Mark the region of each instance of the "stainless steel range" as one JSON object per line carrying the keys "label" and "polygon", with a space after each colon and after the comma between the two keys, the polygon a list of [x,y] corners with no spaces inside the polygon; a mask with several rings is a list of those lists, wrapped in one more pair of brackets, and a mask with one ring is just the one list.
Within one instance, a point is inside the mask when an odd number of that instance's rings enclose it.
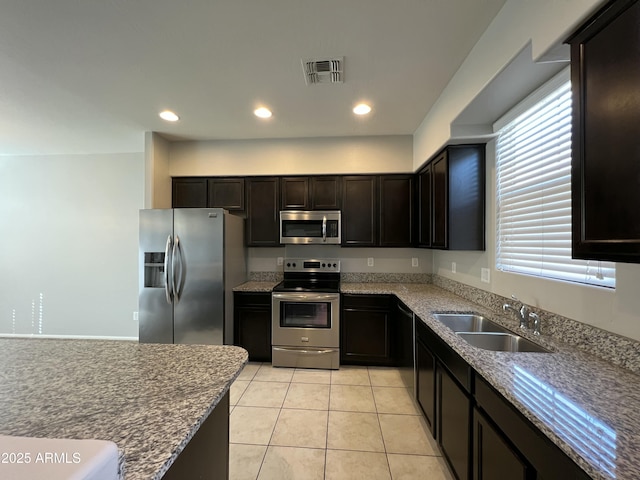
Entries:
{"label": "stainless steel range", "polygon": [[272,298],[272,365],[278,367],[289,367],[339,369],[340,353],[339,347],[340,337],[339,321],[340,311],[340,261],[336,259],[286,259],[284,263],[284,280],[273,289]]}

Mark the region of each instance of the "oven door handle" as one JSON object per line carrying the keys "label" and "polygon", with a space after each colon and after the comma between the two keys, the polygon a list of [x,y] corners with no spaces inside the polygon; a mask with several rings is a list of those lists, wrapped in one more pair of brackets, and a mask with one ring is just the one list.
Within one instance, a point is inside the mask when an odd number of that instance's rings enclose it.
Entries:
{"label": "oven door handle", "polygon": [[331,301],[339,299],[339,293],[272,293],[272,298],[276,300],[283,301],[295,301],[306,302],[327,301]]}
{"label": "oven door handle", "polygon": [[305,354],[328,354],[332,353],[336,351],[336,349],[323,349],[305,350],[297,348],[296,349],[282,348],[273,346],[272,348],[274,351],[287,352],[293,352]]}

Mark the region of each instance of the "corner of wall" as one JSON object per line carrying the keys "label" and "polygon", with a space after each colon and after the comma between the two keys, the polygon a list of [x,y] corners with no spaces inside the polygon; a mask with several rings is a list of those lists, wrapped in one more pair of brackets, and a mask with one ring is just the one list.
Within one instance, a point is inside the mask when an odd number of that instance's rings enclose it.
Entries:
{"label": "corner of wall", "polygon": [[156,132],[145,132],[145,168],[144,191],[144,208],[171,208],[171,177],[169,173],[169,141]]}

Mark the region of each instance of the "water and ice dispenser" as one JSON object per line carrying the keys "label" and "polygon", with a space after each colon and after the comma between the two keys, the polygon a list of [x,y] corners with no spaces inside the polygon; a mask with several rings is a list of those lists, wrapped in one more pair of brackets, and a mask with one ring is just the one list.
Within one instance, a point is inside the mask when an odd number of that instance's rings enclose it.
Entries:
{"label": "water and ice dispenser", "polygon": [[165,288],[166,284],[165,267],[165,252],[144,252],[144,288]]}

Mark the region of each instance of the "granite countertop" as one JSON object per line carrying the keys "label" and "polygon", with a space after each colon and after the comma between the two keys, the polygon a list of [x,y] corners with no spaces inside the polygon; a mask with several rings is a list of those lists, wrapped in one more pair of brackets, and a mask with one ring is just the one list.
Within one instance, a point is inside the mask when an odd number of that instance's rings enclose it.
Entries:
{"label": "granite countertop", "polygon": [[278,281],[248,281],[233,288],[233,292],[271,292],[274,287],[280,282]]}
{"label": "granite countertop", "polygon": [[119,447],[121,471],[127,480],[145,480],[161,478],[228,390],[248,360],[247,352],[240,347],[220,346],[140,344],[136,342],[124,341],[0,338],[0,434],[7,435],[37,437],[111,440]]}
{"label": "granite countertop", "polygon": [[[631,371],[613,364],[542,332],[539,337],[519,330],[515,316],[496,312],[431,284],[407,283],[351,283],[342,281],[341,293],[368,294],[394,294],[403,302],[427,325],[453,348],[479,374],[594,479],[640,479],[640,416],[636,413],[640,407],[640,377]],[[473,347],[433,317],[432,312],[477,312],[549,349],[553,353],[495,352]],[[251,291],[252,284],[259,283],[262,291],[267,291],[267,282],[249,282],[241,286],[244,291]]]}
{"label": "granite countertop", "polygon": [[[636,414],[640,405],[640,376],[544,334],[538,337],[518,330],[518,324],[514,317],[494,312],[443,289],[427,284],[341,283],[342,293],[377,294],[394,294],[410,308],[427,325],[442,338],[488,382],[594,479],[640,479],[640,417]],[[469,311],[477,312],[550,349],[553,353],[497,352],[474,348],[433,317],[432,312]]]}

